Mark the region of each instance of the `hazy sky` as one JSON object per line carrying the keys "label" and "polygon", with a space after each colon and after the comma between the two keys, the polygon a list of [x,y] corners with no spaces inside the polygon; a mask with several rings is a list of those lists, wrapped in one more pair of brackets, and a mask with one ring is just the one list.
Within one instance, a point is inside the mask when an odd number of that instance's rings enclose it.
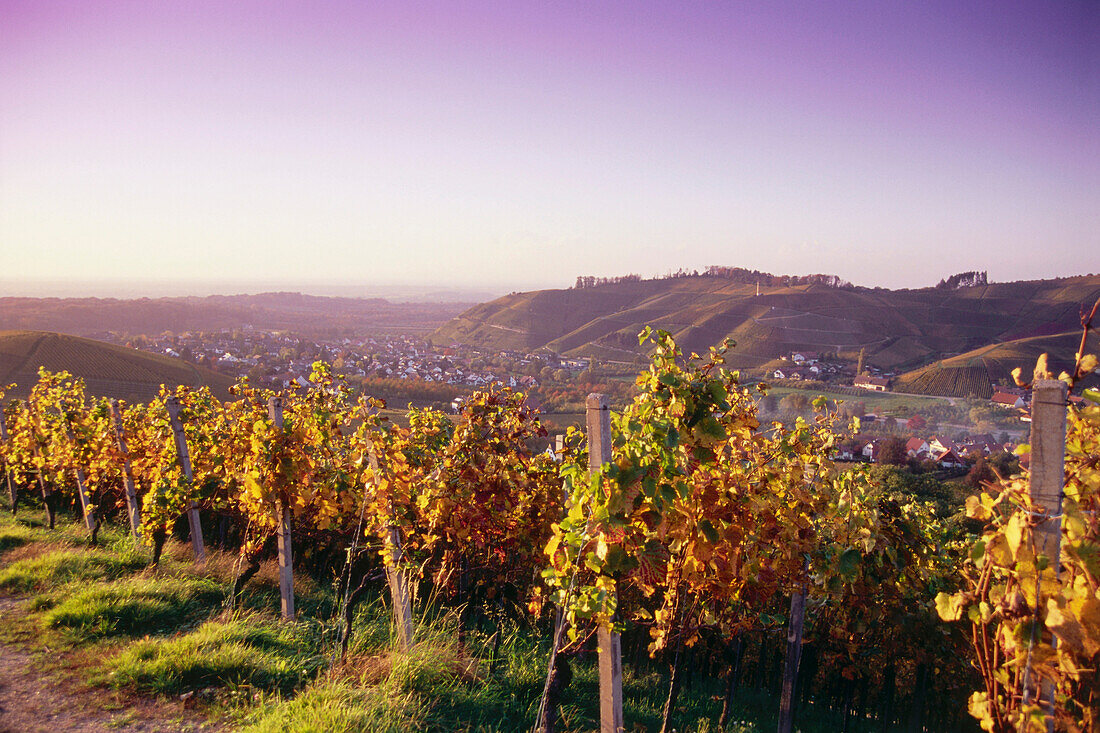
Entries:
{"label": "hazy sky", "polygon": [[1100,4],[1094,0],[789,2],[321,2],[0,0],[0,282],[18,285],[142,281],[304,283],[426,283],[505,290],[571,284],[578,274],[650,274],[722,263],[785,273],[830,272],[867,286],[918,287],[960,270],[987,269],[998,280],[1100,272]]}

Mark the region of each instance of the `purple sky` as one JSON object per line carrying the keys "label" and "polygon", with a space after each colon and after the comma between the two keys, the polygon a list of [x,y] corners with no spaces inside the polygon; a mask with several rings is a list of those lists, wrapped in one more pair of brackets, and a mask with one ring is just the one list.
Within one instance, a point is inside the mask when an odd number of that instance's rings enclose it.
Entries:
{"label": "purple sky", "polygon": [[105,282],[210,282],[240,291],[246,282],[311,289],[377,283],[445,284],[494,290],[569,285],[578,274],[654,273],[723,263],[786,273],[831,272],[860,284],[918,288],[960,270],[986,269],[998,280],[1100,272],[1100,2],[1019,2],[495,3],[55,2],[0,0],[0,292],[80,292]]}

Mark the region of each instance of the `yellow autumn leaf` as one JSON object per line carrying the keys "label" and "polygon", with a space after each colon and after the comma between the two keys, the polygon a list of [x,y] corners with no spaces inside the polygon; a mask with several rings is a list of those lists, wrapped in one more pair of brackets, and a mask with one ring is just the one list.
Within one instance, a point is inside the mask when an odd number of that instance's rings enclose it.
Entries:
{"label": "yellow autumn leaf", "polygon": [[961,617],[964,603],[964,599],[962,593],[951,595],[944,592],[941,592],[936,595],[935,602],[936,610],[941,619],[945,621],[958,621]]}
{"label": "yellow autumn leaf", "polygon": [[992,512],[983,504],[978,496],[972,496],[967,497],[965,504],[966,510],[966,517],[974,519],[984,521],[988,520],[992,516]]}
{"label": "yellow autumn leaf", "polygon": [[1013,558],[1015,559],[1024,537],[1025,523],[1020,514],[1014,514],[1009,520],[1004,529],[1004,535]]}

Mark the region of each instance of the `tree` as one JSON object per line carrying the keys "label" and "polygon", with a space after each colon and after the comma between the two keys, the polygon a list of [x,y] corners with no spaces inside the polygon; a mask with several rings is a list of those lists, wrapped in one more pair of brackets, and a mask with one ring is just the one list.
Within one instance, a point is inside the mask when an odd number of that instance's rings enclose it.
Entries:
{"label": "tree", "polygon": [[979,456],[964,479],[964,483],[973,490],[979,490],[983,484],[995,481],[996,477],[989,463],[984,456]]}
{"label": "tree", "polygon": [[879,444],[876,462],[880,464],[901,466],[905,464],[908,458],[905,443],[900,437],[893,436],[885,439]]}
{"label": "tree", "polygon": [[809,404],[809,400],[804,394],[792,393],[785,396],[780,400],[779,405],[780,410],[786,413],[795,414],[801,414],[806,410]]}
{"label": "tree", "polygon": [[253,384],[260,384],[265,378],[267,374],[267,370],[261,365],[255,365],[248,370],[247,375],[248,380]]}

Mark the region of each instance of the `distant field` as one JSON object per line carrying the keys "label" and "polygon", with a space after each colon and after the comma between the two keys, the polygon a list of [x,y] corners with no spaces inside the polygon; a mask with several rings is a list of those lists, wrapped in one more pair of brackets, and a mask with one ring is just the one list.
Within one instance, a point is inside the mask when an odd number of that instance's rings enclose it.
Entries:
{"label": "distant field", "polygon": [[553,432],[564,432],[568,427],[576,425],[583,428],[585,424],[586,416],[584,412],[550,412],[540,414],[540,420],[547,429]]}
{"label": "distant field", "polygon": [[51,371],[68,371],[84,379],[91,394],[119,398],[130,402],[145,401],[155,396],[161,384],[198,386],[209,385],[220,398],[228,397],[228,389],[233,380],[226,376],[175,358],[148,353],[125,347],[70,335],[36,331],[0,331],[0,385],[16,384],[8,397],[26,397],[37,380],[39,366]]}
{"label": "distant field", "polygon": [[811,397],[822,396],[830,400],[848,403],[863,402],[868,412],[875,413],[888,413],[895,412],[900,408],[905,408],[914,413],[920,412],[922,408],[935,404],[944,404],[949,398],[914,394],[883,393],[870,391],[856,395],[830,391],[826,389],[800,389],[785,387],[771,387],[768,392],[780,399],[789,394],[799,394]]}

